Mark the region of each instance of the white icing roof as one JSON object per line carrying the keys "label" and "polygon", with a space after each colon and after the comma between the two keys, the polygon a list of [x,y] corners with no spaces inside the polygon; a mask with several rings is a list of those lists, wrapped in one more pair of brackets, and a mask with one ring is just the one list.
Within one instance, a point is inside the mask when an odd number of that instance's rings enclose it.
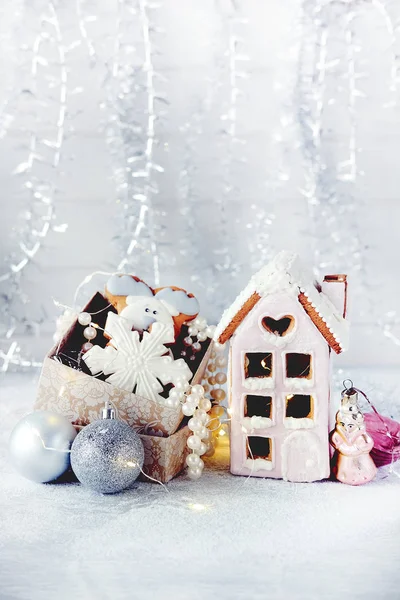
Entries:
{"label": "white icing roof", "polygon": [[307,298],[315,312],[320,316],[343,352],[348,348],[349,324],[347,320],[342,317],[342,312],[336,308],[325,294],[317,290],[311,273],[307,272],[301,265],[298,255],[287,251],[282,251],[268,264],[252,277],[249,283],[232,304],[224,313],[215,331],[214,339],[217,341],[251,296],[255,293],[262,297],[284,291],[296,297],[302,292]]}

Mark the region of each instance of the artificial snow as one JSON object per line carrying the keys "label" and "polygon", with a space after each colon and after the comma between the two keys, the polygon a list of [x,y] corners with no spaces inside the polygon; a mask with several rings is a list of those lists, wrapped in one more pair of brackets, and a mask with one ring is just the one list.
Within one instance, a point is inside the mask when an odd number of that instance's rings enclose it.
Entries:
{"label": "artificial snow", "polygon": [[[204,474],[199,481],[193,482],[181,476],[169,483],[166,490],[158,484],[136,483],[133,489],[114,496],[101,496],[77,484],[35,484],[20,477],[6,460],[6,449],[11,429],[22,416],[31,411],[37,385],[29,376],[8,376],[2,383],[0,394],[0,600],[156,600],[339,600],[397,600],[400,596],[400,479],[393,474],[386,478],[381,470],[377,480],[364,486],[353,487],[334,482],[299,484],[273,480],[233,476],[229,472],[227,447],[220,449],[216,458],[207,459]],[[360,387],[379,386],[356,376]]]}
{"label": "artificial snow", "polygon": [[254,430],[265,429],[271,427],[273,423],[271,418],[254,415],[251,417],[245,417],[240,421],[245,430],[246,431],[250,432]]}
{"label": "artificial snow", "polygon": [[269,390],[275,388],[275,381],[273,376],[271,377],[248,377],[243,380],[242,385],[244,388],[249,389],[254,391],[257,390]]}

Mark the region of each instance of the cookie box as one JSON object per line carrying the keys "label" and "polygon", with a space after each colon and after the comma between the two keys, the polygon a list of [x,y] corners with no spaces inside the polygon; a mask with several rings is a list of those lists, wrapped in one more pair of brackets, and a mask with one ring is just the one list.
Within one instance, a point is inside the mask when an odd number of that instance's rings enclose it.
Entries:
{"label": "cookie box", "polygon": [[[143,443],[145,456],[143,470],[148,476],[158,481],[165,483],[169,481],[181,472],[185,466],[185,459],[189,451],[186,443],[191,432],[188,426],[184,425],[176,432],[172,435],[167,437],[140,434]],[[144,481],[152,481],[143,475],[140,475],[140,479]]]}
{"label": "cookie box", "polygon": [[[82,325],[75,321],[62,340],[45,358],[38,386],[37,396],[34,406],[36,410],[49,410],[63,414],[75,425],[85,425],[99,418],[106,400],[116,411],[116,417],[126,422],[135,429],[150,431],[163,437],[170,436],[177,431],[183,419],[183,415],[180,407],[176,409],[163,406],[154,400],[146,399],[112,385],[100,377],[93,377],[80,357],[80,349],[84,341]],[[202,382],[211,349],[211,342],[207,339],[193,361],[187,361],[193,374],[191,384]],[[96,314],[96,321],[103,329],[109,311],[117,312],[109,304],[102,294],[97,293],[83,310]],[[171,347],[172,352],[177,359],[184,348],[183,339],[188,335],[186,326],[184,326],[179,337]],[[104,347],[108,340],[102,336],[97,336],[96,343]]]}

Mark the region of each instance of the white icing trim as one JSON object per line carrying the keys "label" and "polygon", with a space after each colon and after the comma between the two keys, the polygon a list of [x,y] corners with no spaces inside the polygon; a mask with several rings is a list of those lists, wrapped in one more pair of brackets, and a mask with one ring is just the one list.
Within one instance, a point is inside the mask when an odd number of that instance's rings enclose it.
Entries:
{"label": "white icing trim", "polygon": [[244,417],[241,422],[242,426],[247,433],[255,430],[268,428],[272,426],[273,422],[271,418],[263,417],[255,415],[251,417]]}
{"label": "white icing trim", "polygon": [[288,389],[297,391],[308,390],[313,387],[314,383],[313,379],[301,378],[290,378],[284,377],[284,386]]}
{"label": "white icing trim", "polygon": [[266,390],[273,389],[275,384],[273,375],[270,377],[249,377],[243,379],[243,387],[247,389],[254,390]]}
{"label": "white icing trim", "polygon": [[[280,336],[273,334],[269,332],[261,325],[262,330],[262,334],[265,341],[279,348],[285,347],[288,343],[293,341],[294,333],[295,335],[296,325],[291,332],[284,336]],[[260,322],[263,320],[261,318]]]}
{"label": "white icing trim", "polygon": [[274,466],[272,461],[267,461],[269,460],[259,458],[255,459],[247,458],[245,461],[244,468],[246,468],[254,472],[256,471],[260,471],[264,470],[269,471],[273,470]]}
{"label": "white icing trim", "polygon": [[348,348],[349,324],[325,294],[319,292],[315,287],[312,274],[303,269],[297,256],[290,252],[283,251],[277,255],[275,259],[253,276],[248,285],[239,295],[229,308],[224,312],[220,322],[216,328],[214,338],[217,342],[219,338],[252,295],[257,292],[261,297],[284,292],[291,296],[298,296],[299,291],[303,292],[319,315],[327,325],[333,336],[343,351]]}
{"label": "white icing trim", "polygon": [[284,424],[285,428],[290,429],[309,429],[314,427],[315,423],[314,419],[308,418],[309,417],[304,418],[286,417],[284,419]]}

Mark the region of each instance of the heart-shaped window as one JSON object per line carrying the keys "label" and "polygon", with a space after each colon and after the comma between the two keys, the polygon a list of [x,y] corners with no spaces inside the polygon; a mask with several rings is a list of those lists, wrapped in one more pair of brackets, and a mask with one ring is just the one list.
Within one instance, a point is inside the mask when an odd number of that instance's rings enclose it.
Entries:
{"label": "heart-shaped window", "polygon": [[270,333],[279,337],[282,337],[286,335],[291,331],[294,326],[294,317],[286,315],[281,318],[277,320],[269,316],[267,316],[262,319],[262,325],[266,331]]}

